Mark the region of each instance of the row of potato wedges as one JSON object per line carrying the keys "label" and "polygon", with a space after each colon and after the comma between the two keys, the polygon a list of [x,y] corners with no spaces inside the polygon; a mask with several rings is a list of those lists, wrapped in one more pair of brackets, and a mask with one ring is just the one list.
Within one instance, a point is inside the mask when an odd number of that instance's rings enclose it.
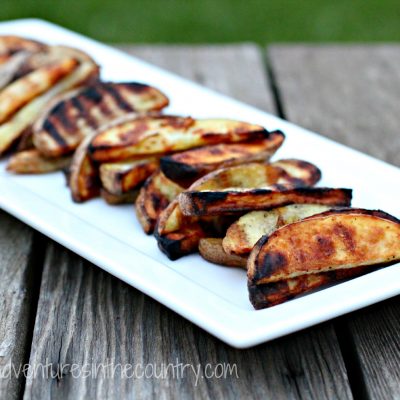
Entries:
{"label": "row of potato wedges", "polygon": [[225,119],[208,119],[198,120],[188,117],[162,115],[161,111],[170,103],[167,96],[154,87],[134,82],[122,83],[101,82],[98,78],[99,67],[85,53],[60,46],[48,46],[21,38],[2,37],[0,44],[0,154],[16,148],[16,153],[9,159],[8,170],[15,173],[44,173],[64,169],[66,173],[73,200],[79,203],[101,195],[109,204],[135,203],[137,216],[146,234],[153,233],[161,250],[172,260],[197,251],[208,261],[247,269],[250,299],[255,308],[265,308],[321,286],[363,274],[380,265],[398,260],[400,256],[400,221],[384,212],[350,209],[352,194],[351,189],[314,187],[321,177],[320,169],[305,161],[290,159],[268,163],[284,141],[284,134],[279,131],[270,132],[260,125]]}

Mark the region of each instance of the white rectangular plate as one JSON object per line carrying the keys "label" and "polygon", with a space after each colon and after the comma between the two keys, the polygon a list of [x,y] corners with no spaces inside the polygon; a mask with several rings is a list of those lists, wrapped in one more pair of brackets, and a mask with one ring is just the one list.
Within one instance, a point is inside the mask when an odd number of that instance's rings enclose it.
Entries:
{"label": "white rectangular plate", "polygon": [[[172,262],[158,250],[155,239],[142,232],[131,206],[110,207],[99,199],[80,205],[72,202],[62,174],[56,173],[43,176],[14,176],[6,173],[4,160],[0,164],[0,207],[46,235],[124,281],[142,291],[227,343],[238,348],[249,347],[301,329],[385,299],[400,293],[400,273],[399,264],[262,311],[254,311],[248,299],[245,271],[213,265],[194,255]],[[107,80],[123,81],[130,80],[145,82],[158,87],[168,95],[172,103],[167,112],[198,117],[223,117],[239,119],[261,124],[270,129],[281,129],[288,137],[277,157],[282,158],[291,157],[305,159],[318,165],[323,172],[322,186],[349,187],[354,189],[354,206],[382,209],[399,217],[400,170],[392,166],[334,142],[254,108],[216,93],[102,44],[52,24],[38,20],[20,20],[0,24],[0,34],[16,34],[55,44],[63,44],[78,47],[89,53],[102,67],[102,77]]]}

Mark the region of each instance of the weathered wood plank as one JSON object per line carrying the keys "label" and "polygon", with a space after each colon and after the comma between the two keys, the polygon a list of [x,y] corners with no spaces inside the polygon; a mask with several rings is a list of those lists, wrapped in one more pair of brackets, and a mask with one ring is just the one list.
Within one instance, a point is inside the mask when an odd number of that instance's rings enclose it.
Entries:
{"label": "weathered wood plank", "polygon": [[171,45],[167,46],[119,46],[120,49],[149,62],[176,73],[186,78],[197,82],[229,96],[243,101],[266,111],[275,112],[274,101],[269,86],[269,82],[262,67],[263,61],[261,53],[255,45],[247,44],[240,45],[182,46]]}
{"label": "weathered wood plank", "polygon": [[355,46],[273,46],[269,48],[269,57],[277,80],[279,92],[286,116],[291,121],[320,133],[338,141],[393,164],[400,165],[399,117],[400,113],[400,103],[399,99],[400,87],[400,46],[394,45],[370,46]]}
{"label": "weathered wood plank", "polygon": [[[38,255],[32,252],[33,236],[33,231],[25,225],[0,210],[0,332],[0,398],[15,399],[20,397],[24,382],[24,377],[19,368],[24,364],[29,353],[32,323],[31,313],[35,311],[35,284],[39,283],[34,277],[35,275],[40,277],[41,265],[35,265],[33,257]],[[37,240],[34,245],[38,245]]]}
{"label": "weathered wood plank", "polygon": [[[400,113],[400,72],[398,66],[400,62],[400,46],[342,46],[338,47],[302,46],[275,46],[269,49],[269,58],[287,119],[327,135],[336,140],[357,148],[391,163],[400,165],[400,145],[398,120]],[[373,399],[383,399],[398,398],[400,391],[400,348],[398,339],[400,327],[400,296],[390,300],[342,318],[338,322],[338,334],[342,339],[348,364],[352,367],[353,384],[360,395]]]}
{"label": "weathered wood plank", "polygon": [[[101,377],[94,379],[73,378],[73,371],[64,370],[62,378],[28,379],[24,399],[69,398],[73,399],[129,397],[176,398],[282,398],[347,399],[352,397],[338,343],[332,325],[327,324],[245,351],[232,349],[164,307],[57,245],[52,245],[48,252],[43,275],[30,361],[32,365],[49,361],[54,372],[63,364],[71,364],[96,366],[105,363],[132,365],[141,372],[140,366],[155,365],[159,370],[164,365],[181,363],[208,372],[220,364],[229,363],[233,369],[226,379],[198,378],[187,366],[182,377],[176,377],[170,370],[165,379],[145,378],[122,379],[119,373],[113,379]],[[213,87],[214,83],[231,89],[244,101],[249,97],[247,90],[253,90],[250,84],[235,92],[235,84],[247,71],[234,73],[215,46],[208,54],[206,47],[188,52],[177,49],[170,53],[168,48],[147,49],[142,47],[131,50],[135,54],[144,57],[148,54],[152,61],[161,65],[165,62],[178,73],[191,70],[191,77],[202,76],[203,83]],[[245,62],[246,54],[251,51],[243,46],[238,48],[236,56],[246,68],[252,67],[253,76],[259,76],[256,87],[268,87],[261,62]],[[193,61],[190,54],[201,54],[201,62]],[[262,105],[260,96],[259,104],[265,108],[269,107],[267,101]],[[215,70],[210,72],[209,65],[214,65]]]}

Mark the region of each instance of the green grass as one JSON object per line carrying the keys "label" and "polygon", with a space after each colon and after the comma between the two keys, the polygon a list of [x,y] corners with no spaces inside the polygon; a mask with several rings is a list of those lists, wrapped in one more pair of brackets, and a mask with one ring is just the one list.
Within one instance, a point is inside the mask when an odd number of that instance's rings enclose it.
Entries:
{"label": "green grass", "polygon": [[273,42],[293,42],[396,41],[400,41],[400,4],[398,0],[249,0],[92,0],[2,0],[0,8],[0,20],[33,17],[46,19],[95,38],[106,42],[213,43],[247,41],[253,41],[263,44]]}

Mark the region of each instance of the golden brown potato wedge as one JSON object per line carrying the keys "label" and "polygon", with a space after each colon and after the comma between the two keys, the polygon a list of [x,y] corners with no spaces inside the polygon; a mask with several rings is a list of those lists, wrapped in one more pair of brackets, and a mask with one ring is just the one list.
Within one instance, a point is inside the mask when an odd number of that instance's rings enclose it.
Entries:
{"label": "golden brown potato wedge", "polygon": [[234,267],[239,267],[245,269],[247,268],[247,257],[233,254],[229,254],[224,251],[221,238],[200,238],[198,249],[201,256],[208,261],[217,264]]}
{"label": "golden brown potato wedge", "polygon": [[268,164],[262,163],[251,163],[219,169],[208,174],[193,183],[189,190],[221,190],[233,188],[264,188],[269,186],[282,184],[286,186],[297,187],[305,187],[312,186],[320,180],[321,174],[320,170],[313,164],[301,160],[291,159],[286,159]]}
{"label": "golden brown potato wedge", "polygon": [[195,180],[208,173],[217,169],[251,162],[266,162],[278,149],[284,141],[284,134],[279,131],[273,131],[264,139],[240,143],[226,143],[201,147],[167,156],[161,157],[161,169],[166,176],[173,180]]}
{"label": "golden brown potato wedge", "polygon": [[280,207],[267,211],[253,211],[242,216],[228,228],[222,244],[225,251],[229,254],[249,254],[257,241],[264,235],[269,235],[277,229],[290,223],[296,222],[309,216],[321,213],[330,209],[330,206],[318,204],[294,204],[286,206]]}
{"label": "golden brown potato wedge", "polygon": [[355,209],[333,210],[313,216],[292,224],[287,225],[277,230],[269,236],[264,236],[257,242],[250,255],[248,262],[248,280],[253,285],[257,285],[295,278],[303,275],[320,273],[343,269],[350,269],[362,266],[388,263],[400,259],[400,221],[384,212]]}
{"label": "golden brown potato wedge", "polygon": [[9,35],[2,35],[0,38],[0,64],[6,61],[15,54],[22,51],[29,52],[36,52],[45,50],[47,47],[46,45],[37,41],[17,36]]}
{"label": "golden brown potato wedge", "polygon": [[294,298],[299,295],[307,293],[341,281],[360,276],[378,269],[371,267],[363,266],[350,269],[335,270],[327,272],[321,273],[302,275],[295,278],[264,284],[257,285],[249,283],[248,287],[250,300],[255,309],[262,309],[274,306],[285,302]]}
{"label": "golden brown potato wedge", "polygon": [[[222,235],[231,222],[220,216],[216,219],[214,216],[209,222],[195,217],[190,217],[183,215],[177,198],[164,210],[160,214],[155,233],[160,248],[170,259],[175,259],[187,254],[197,251],[198,244],[198,240],[202,237],[213,235],[217,232],[213,229],[212,224],[222,227]],[[229,187],[233,185],[256,184],[270,184],[285,179],[285,182],[294,182],[299,183],[299,178],[290,175],[280,167],[274,167],[275,163],[271,164],[257,164],[253,163],[246,165],[221,169],[213,172],[193,183],[188,190],[198,190],[211,189],[223,187]],[[313,184],[319,179],[320,175],[319,169],[311,164],[296,160],[283,160],[279,162],[302,170],[296,172],[296,176],[302,175],[303,179],[302,184]],[[190,233],[196,229],[199,230],[197,240],[192,235],[183,247],[180,243],[184,240],[186,230]],[[185,252],[178,252],[184,247]]]}
{"label": "golden brown potato wedge", "polygon": [[214,119],[194,120],[190,118],[164,116],[155,118],[144,118],[128,122],[99,133],[92,142],[90,149],[93,159],[103,162],[126,159],[131,157],[156,154],[162,154],[179,151],[201,146],[222,143],[232,143],[266,138],[270,134],[262,126],[238,121],[223,119]]}
{"label": "golden brown potato wedge", "polygon": [[135,204],[137,217],[142,226],[144,231],[148,234],[153,232],[156,222],[162,210],[164,210],[168,205],[183,189],[182,187],[168,179],[161,171],[156,171],[146,180],[140,191]]}
{"label": "golden brown potato wedge", "polygon": [[199,223],[190,223],[188,222],[177,231],[158,236],[158,231],[154,229],[154,234],[158,244],[159,249],[172,260],[175,260],[183,256],[197,251],[199,240],[207,235],[207,234],[203,228]]}
{"label": "golden brown potato wedge", "polygon": [[[168,98],[157,89],[144,84],[133,82],[121,83],[97,82],[84,88],[75,95],[67,96],[59,101],[50,108],[34,126],[34,144],[44,155],[55,157],[72,152],[79,144],[82,139],[95,131],[108,122],[130,113],[139,113],[153,111],[158,111],[168,105]],[[110,129],[108,124],[106,129]]]}
{"label": "golden brown potato wedge", "polygon": [[238,212],[242,213],[255,210],[266,210],[291,204],[318,204],[332,206],[349,206],[351,202],[352,193],[351,189],[313,188],[306,187],[293,189],[280,185],[262,189],[253,189],[209,191],[186,191],[180,194],[179,199],[179,203],[183,214],[189,216],[200,216],[226,214]]}
{"label": "golden brown potato wedge", "polygon": [[178,200],[176,197],[159,215],[154,232],[155,238],[157,239],[160,250],[164,252],[170,259],[175,260],[185,255],[198,251],[199,239],[211,236],[224,236],[227,228],[231,225],[236,216],[219,216],[199,218],[195,217],[188,217],[183,215],[180,209]]}
{"label": "golden brown potato wedge", "polygon": [[28,103],[20,109],[4,123],[0,127],[0,155],[6,152],[19,139],[23,132],[27,131],[39,116],[49,102],[61,93],[83,84],[97,78],[99,70],[97,65],[89,62],[83,62],[71,73],[62,79],[48,90]]}
{"label": "golden brown potato wedge", "polygon": [[42,67],[26,75],[15,81],[3,89],[0,93],[0,123],[2,123],[23,106],[36,97],[46,91],[57,82],[77,68],[79,62],[73,58],[66,58],[48,65]]}
{"label": "golden brown potato wedge", "polygon": [[128,192],[123,193],[119,194],[114,194],[107,191],[106,189],[102,188],[100,192],[101,197],[110,205],[132,204],[134,204],[138,196],[139,192],[139,190],[135,189]]}
{"label": "golden brown potato wedge", "polygon": [[101,184],[99,174],[99,168],[89,156],[87,150],[91,137],[89,135],[82,141],[74,153],[69,171],[68,180],[72,198],[76,202],[83,202],[99,196],[100,194]]}
{"label": "golden brown potato wedge", "polygon": [[154,157],[145,159],[139,160],[116,163],[105,163],[100,165],[100,177],[103,187],[110,193],[118,195],[128,192],[135,188],[142,183],[154,172],[159,168],[159,159]]}
{"label": "golden brown potato wedge", "polygon": [[50,159],[43,156],[37,149],[32,149],[19,152],[15,154],[10,158],[7,166],[7,170],[19,174],[39,174],[52,172],[61,170],[69,166],[71,162],[71,157],[63,157],[55,159]]}

